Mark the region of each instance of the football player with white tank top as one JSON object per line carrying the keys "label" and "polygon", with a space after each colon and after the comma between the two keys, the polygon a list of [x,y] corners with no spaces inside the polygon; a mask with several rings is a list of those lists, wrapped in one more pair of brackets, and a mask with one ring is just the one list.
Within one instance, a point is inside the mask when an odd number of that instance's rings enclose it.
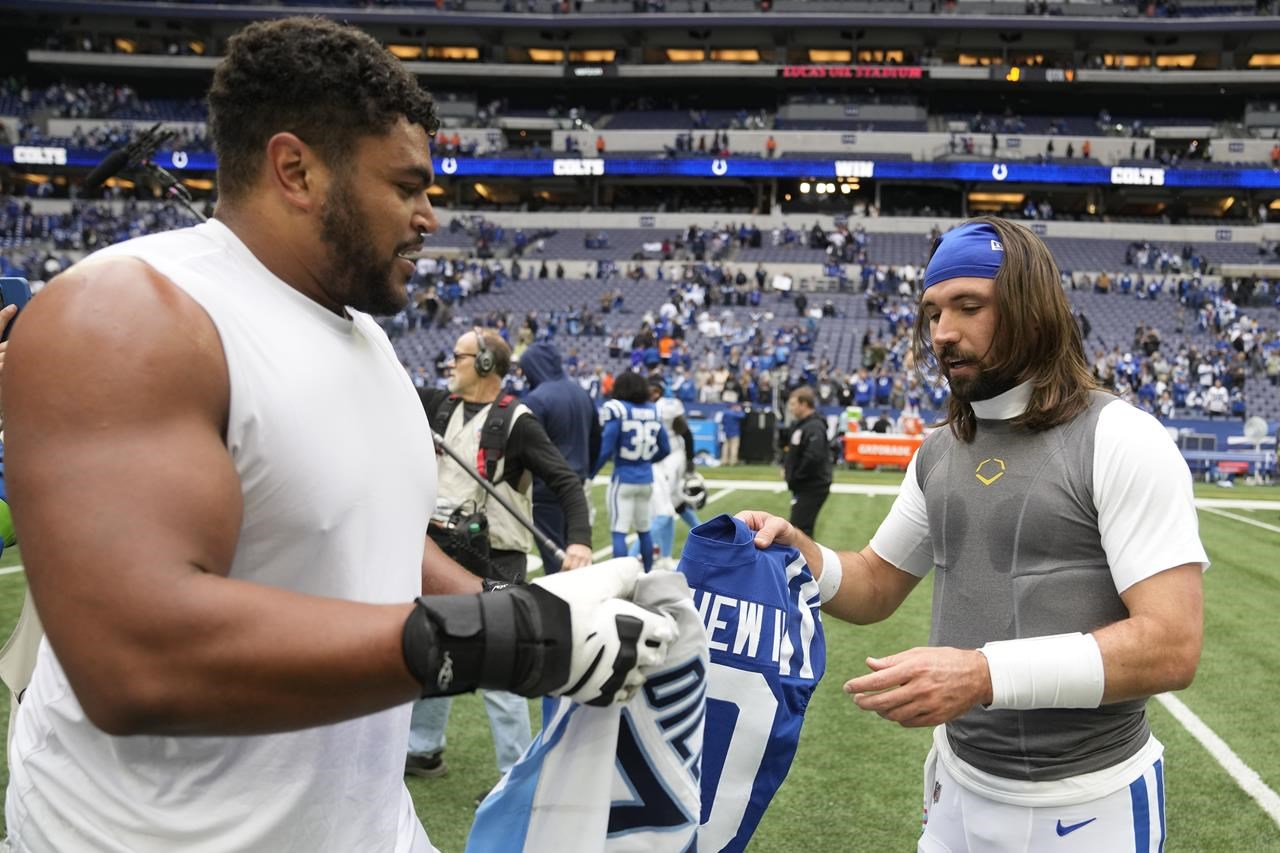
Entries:
{"label": "football player with white tank top", "polygon": [[866,549],[838,554],[818,545],[782,519],[753,511],[742,515],[763,547],[773,542],[796,546],[820,572],[818,582],[826,614],[864,625],[890,616],[923,577],[935,575],[930,645],[866,660],[870,672],[844,684],[856,705],[902,725],[935,727],[922,790],[927,821],[918,846],[923,853],[978,851],[1159,851],[1165,839],[1162,747],[1147,725],[1147,697],[1189,685],[1197,668],[1203,633],[1202,571],[1209,564],[1200,540],[1188,468],[1162,425],[1152,417],[1094,387],[1075,321],[1048,248],[1029,230],[1003,220],[979,217],[941,236],[927,268],[914,339],[915,363],[936,368],[949,381],[951,396],[945,427],[932,431],[910,464],[892,510]]}
{"label": "football player with white tank top", "polygon": [[433,850],[402,780],[410,701],[485,687],[603,704],[628,698],[644,680],[639,668],[661,663],[675,624],[628,601],[641,568],[635,560],[613,561],[521,587],[481,592],[481,581],[444,557],[425,535],[436,497],[435,459],[423,407],[373,314],[395,313],[406,303],[413,253],[438,225],[426,192],[433,178],[428,139],[438,126],[431,98],[379,43],[358,30],[317,18],[254,23],[231,39],[211,85],[209,126],[219,162],[216,218],[196,227],[132,240],[97,253],[53,280],[17,323],[5,367],[8,484],[31,592],[47,632],[16,722],[5,811],[14,851],[302,851],[422,853]]}

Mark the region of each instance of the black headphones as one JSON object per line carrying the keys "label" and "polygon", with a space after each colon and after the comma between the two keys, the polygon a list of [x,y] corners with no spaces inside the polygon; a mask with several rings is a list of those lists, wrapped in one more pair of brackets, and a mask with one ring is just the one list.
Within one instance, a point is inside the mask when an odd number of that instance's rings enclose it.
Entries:
{"label": "black headphones", "polygon": [[477,344],[477,350],[473,362],[474,370],[479,377],[485,377],[492,373],[496,366],[496,359],[494,353],[486,345],[481,327],[474,327]]}

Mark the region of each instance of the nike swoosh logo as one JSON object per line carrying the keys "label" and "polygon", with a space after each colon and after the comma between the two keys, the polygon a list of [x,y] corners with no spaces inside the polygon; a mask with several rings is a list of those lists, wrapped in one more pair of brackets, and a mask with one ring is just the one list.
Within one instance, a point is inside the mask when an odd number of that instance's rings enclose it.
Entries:
{"label": "nike swoosh logo", "polygon": [[1057,823],[1056,830],[1059,837],[1065,836],[1097,820],[1096,817],[1074,824],[1064,826],[1060,819]]}

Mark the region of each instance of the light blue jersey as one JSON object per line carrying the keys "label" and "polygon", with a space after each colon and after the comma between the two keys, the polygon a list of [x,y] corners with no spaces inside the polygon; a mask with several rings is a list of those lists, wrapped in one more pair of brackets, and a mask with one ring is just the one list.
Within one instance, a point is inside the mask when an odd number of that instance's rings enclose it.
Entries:
{"label": "light blue jersey", "polygon": [[670,451],[670,441],[655,408],[651,403],[637,404],[611,398],[602,408],[601,415],[604,426],[600,452],[593,473],[612,460],[614,464],[612,479],[616,482],[631,484],[653,484],[652,463],[666,457]]}
{"label": "light blue jersey", "polygon": [[707,642],[683,577],[667,571],[640,577],[634,599],[637,604],[673,616],[679,629],[665,665],[650,674],[640,692],[625,704],[597,709],[562,699],[544,702],[544,728],[524,755],[480,806],[467,842],[465,853],[681,853],[693,849],[700,814],[699,783],[706,702]]}

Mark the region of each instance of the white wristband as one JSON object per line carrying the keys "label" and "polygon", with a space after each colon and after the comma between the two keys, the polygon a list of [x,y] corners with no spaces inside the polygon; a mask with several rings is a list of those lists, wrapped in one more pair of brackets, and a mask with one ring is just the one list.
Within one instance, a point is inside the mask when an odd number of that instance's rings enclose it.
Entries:
{"label": "white wristband", "polygon": [[986,657],[991,677],[993,700],[987,707],[991,709],[1096,708],[1101,704],[1105,680],[1102,656],[1096,641],[1091,634],[1071,633],[988,643],[978,650]]}
{"label": "white wristband", "polygon": [[822,555],[822,572],[818,579],[819,597],[820,605],[825,604],[835,596],[842,582],[843,570],[839,557],[832,549],[819,545],[819,549]]}

